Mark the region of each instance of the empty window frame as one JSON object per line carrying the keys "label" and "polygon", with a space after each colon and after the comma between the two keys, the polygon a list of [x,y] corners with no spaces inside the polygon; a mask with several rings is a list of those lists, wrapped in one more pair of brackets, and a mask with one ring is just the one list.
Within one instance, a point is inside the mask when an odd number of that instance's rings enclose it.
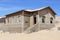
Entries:
{"label": "empty window frame", "polygon": [[53,22],[53,18],[51,16],[50,21],[51,25]]}
{"label": "empty window frame", "polygon": [[45,23],[45,16],[42,16],[42,23]]}

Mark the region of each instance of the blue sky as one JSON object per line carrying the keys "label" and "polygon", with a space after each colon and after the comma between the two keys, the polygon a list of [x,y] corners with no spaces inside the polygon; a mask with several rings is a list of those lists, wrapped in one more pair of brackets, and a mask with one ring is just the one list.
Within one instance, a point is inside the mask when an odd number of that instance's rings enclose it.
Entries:
{"label": "blue sky", "polygon": [[9,14],[13,12],[14,12],[24,9],[35,9],[47,6],[50,6],[57,14],[57,16],[60,16],[60,0],[0,0],[0,16],[5,16],[3,15]]}

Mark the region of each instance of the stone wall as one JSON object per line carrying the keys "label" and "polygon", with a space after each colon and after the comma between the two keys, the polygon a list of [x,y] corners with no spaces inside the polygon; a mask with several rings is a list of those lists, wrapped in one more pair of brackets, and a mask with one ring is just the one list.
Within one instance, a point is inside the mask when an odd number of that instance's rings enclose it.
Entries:
{"label": "stone wall", "polygon": [[0,24],[0,31],[13,33],[21,33],[22,31],[22,26],[21,28],[20,24]]}

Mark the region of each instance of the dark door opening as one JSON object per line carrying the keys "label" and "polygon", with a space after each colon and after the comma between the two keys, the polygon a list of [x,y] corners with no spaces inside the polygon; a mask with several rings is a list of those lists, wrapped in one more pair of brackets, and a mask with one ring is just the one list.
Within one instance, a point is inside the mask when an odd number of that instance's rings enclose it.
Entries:
{"label": "dark door opening", "polygon": [[36,16],[34,16],[34,24],[36,24]]}

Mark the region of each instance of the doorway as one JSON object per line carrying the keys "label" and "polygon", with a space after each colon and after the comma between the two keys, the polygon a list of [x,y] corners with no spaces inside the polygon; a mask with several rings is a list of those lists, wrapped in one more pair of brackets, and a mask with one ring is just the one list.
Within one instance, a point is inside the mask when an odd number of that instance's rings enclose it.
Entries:
{"label": "doorway", "polygon": [[34,16],[34,24],[36,24],[36,16]]}

